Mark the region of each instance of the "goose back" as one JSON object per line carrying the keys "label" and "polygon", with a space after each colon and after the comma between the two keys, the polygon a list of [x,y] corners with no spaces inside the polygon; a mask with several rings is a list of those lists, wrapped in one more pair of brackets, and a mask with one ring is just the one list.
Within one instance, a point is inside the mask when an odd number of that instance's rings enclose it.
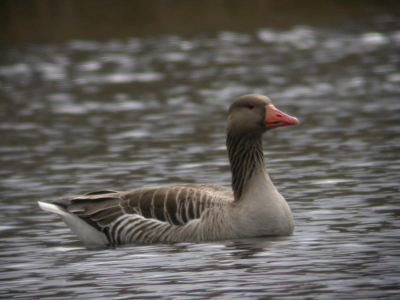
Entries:
{"label": "goose back", "polygon": [[[193,220],[200,219],[203,213],[210,208],[223,206],[233,201],[233,194],[231,190],[222,186],[199,184],[182,184],[169,186],[142,188],[122,192],[114,191],[96,191],[88,193],[82,196],[74,197],[63,203],[67,211],[76,215],[106,235],[110,244],[143,243],[166,241],[184,226]],[[146,236],[137,233],[147,231]],[[186,239],[191,240],[190,233]]]}

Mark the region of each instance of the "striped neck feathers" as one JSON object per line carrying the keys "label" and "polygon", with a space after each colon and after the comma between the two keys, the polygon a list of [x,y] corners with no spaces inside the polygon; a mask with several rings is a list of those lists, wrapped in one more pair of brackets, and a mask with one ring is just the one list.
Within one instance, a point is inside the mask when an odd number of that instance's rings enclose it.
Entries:
{"label": "striped neck feathers", "polygon": [[244,191],[246,185],[253,175],[257,174],[256,170],[260,169],[266,172],[264,161],[263,149],[262,144],[261,135],[252,136],[234,135],[227,134],[227,147],[230,163],[232,175],[232,187],[234,194],[234,200],[238,201],[241,197]]}

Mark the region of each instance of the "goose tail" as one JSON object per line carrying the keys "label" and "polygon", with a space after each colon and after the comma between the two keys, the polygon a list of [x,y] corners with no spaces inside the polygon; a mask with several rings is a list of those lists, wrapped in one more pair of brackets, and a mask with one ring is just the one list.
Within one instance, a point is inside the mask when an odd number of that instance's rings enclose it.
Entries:
{"label": "goose tail", "polygon": [[39,201],[38,203],[40,208],[46,211],[58,214],[64,222],[78,237],[86,246],[107,246],[109,243],[107,236],[102,232],[90,225],[78,216],[67,211],[66,207],[60,204],[56,203],[45,202]]}

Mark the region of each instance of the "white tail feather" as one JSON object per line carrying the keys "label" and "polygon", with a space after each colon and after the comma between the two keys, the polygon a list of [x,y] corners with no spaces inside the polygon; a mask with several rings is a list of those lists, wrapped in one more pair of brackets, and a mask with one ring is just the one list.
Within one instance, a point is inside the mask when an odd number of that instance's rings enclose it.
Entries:
{"label": "white tail feather", "polygon": [[38,203],[40,208],[46,211],[48,211],[61,215],[65,215],[70,213],[64,208],[58,205],[52,204],[51,203],[43,202],[39,201]]}
{"label": "white tail feather", "polygon": [[64,208],[58,205],[50,203],[44,202],[38,202],[39,206],[44,210],[52,212],[58,214],[68,227],[77,235],[79,239],[87,245],[106,246],[104,245],[110,244],[105,234],[99,231],[75,215],[70,213]]}

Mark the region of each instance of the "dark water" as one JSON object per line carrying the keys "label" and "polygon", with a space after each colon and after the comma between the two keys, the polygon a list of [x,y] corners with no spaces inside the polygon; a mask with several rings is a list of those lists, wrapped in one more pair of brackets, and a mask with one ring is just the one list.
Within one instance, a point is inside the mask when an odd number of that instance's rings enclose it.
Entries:
{"label": "dark water", "polygon": [[[298,26],[287,30],[260,29],[248,34],[221,32],[215,36],[199,35],[184,39],[174,35],[104,42],[73,41],[63,44],[9,48],[2,51],[0,69],[1,201],[0,220],[0,298],[47,299],[246,299],[400,299],[400,206],[399,202],[400,162],[400,33],[397,29],[379,30],[379,24],[391,16],[386,15],[377,21],[377,30],[342,31]],[[296,229],[292,237],[234,240],[214,243],[135,246],[90,250],[84,248],[56,216],[40,210],[35,202],[102,188],[123,189],[154,185],[187,182],[230,185],[230,176],[224,141],[224,128],[227,108],[233,99],[245,93],[260,93],[270,97],[278,109],[300,118],[301,126],[274,130],[265,136],[267,167],[276,186],[288,201],[294,214]]]}

